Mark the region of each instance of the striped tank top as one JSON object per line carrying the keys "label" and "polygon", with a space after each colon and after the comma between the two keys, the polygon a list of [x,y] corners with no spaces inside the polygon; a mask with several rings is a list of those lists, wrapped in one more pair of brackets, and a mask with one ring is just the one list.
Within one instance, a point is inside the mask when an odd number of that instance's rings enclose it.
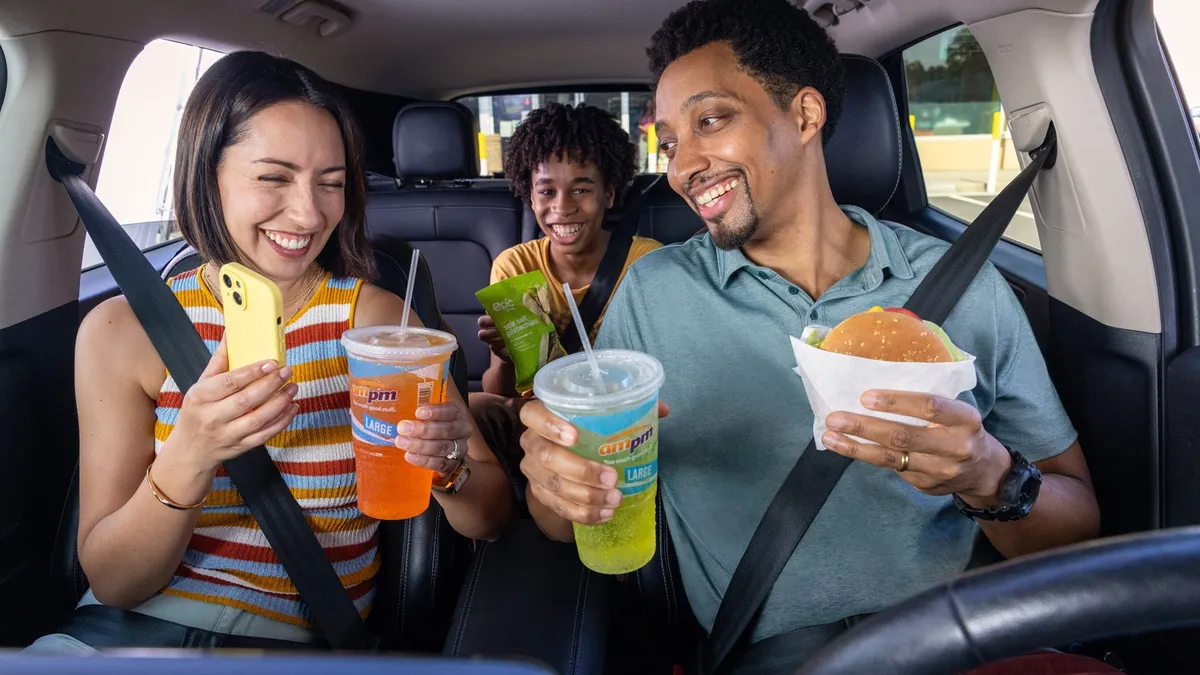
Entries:
{"label": "striped tank top", "polygon": [[[367,615],[374,595],[374,578],[380,566],[377,556],[378,522],[358,511],[349,407],[347,357],[339,338],[351,326],[362,280],[325,276],[311,300],[285,326],[287,364],[293,369],[292,381],[299,387],[295,401],[301,409],[291,424],[265,445],[360,614]],[[163,593],[238,608],[279,621],[305,626],[316,625],[312,616],[223,467],[218,470],[183,559]],[[167,282],[210,350],[214,352],[224,332],[223,314],[213,295],[194,269]],[[157,398],[155,433],[156,454],[172,430],[183,401],[178,387],[169,373]]]}

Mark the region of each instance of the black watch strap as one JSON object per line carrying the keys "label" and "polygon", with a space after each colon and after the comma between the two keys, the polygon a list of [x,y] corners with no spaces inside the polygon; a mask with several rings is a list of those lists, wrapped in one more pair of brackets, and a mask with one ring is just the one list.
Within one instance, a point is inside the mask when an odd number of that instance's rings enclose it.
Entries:
{"label": "black watch strap", "polygon": [[1001,503],[996,506],[981,508],[972,507],[955,494],[952,499],[957,509],[965,515],[976,520],[1007,522],[1018,520],[1028,516],[1034,505],[1039,494],[1042,478],[1041,471],[1017,451],[1006,447],[1012,459],[1012,465],[1002,485],[1000,493]]}

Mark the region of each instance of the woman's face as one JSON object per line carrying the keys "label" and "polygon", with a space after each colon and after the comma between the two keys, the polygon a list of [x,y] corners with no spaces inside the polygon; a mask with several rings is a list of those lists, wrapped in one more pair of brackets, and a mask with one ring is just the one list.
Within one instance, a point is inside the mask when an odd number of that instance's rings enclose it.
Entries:
{"label": "woman's face", "polygon": [[224,150],[217,172],[218,183],[225,224],[236,246],[258,271],[278,282],[289,282],[302,278],[330,238],[343,216],[345,205],[346,159],[343,140],[338,123],[328,111],[300,102],[288,102],[274,105],[261,111],[249,120],[239,140]]}

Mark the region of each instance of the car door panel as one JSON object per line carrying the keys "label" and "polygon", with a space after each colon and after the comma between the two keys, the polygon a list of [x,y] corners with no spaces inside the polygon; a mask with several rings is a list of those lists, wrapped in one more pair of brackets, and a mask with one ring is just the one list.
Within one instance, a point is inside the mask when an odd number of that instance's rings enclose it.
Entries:
{"label": "car door panel", "polygon": [[[56,529],[78,453],[78,425],[73,384],[75,337],[81,317],[101,302],[120,293],[108,269],[102,265],[82,273],[79,299],[0,331],[0,427],[3,431],[0,453],[6,476],[15,477],[0,493],[0,646],[22,646],[49,628],[45,623],[62,611],[45,592]],[[181,239],[148,249],[145,255],[160,272],[186,244]]]}

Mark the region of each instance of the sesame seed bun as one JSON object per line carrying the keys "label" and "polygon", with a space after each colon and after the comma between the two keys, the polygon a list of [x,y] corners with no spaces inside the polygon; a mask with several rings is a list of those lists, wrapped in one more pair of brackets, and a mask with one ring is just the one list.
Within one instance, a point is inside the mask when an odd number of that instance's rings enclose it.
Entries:
{"label": "sesame seed bun", "polygon": [[899,362],[952,362],[953,358],[949,350],[938,335],[921,320],[902,313],[881,311],[866,311],[849,317],[830,330],[821,343],[820,348],[827,351],[877,360]]}

